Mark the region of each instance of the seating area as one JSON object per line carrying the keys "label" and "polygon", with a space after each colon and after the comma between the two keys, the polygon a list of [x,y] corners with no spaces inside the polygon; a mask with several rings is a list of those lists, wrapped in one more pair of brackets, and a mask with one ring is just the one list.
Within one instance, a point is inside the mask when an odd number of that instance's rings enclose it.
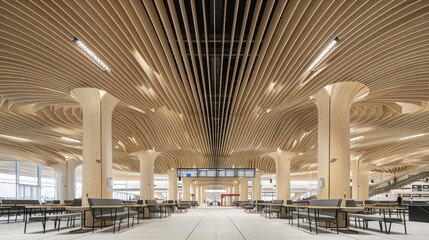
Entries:
{"label": "seating area", "polygon": [[292,239],[389,239],[426,240],[429,212],[429,0],[65,0],[0,0],[0,240],[81,239],[257,240]]}
{"label": "seating area", "polygon": [[305,222],[311,233],[314,228],[317,235],[321,226],[327,230],[334,229],[337,234],[343,229],[350,230],[350,221],[354,219],[354,227],[369,231],[368,224],[371,221],[379,222],[380,231],[388,235],[391,231],[392,224],[402,224],[404,227],[404,234],[407,234],[407,229],[406,222],[408,205],[404,206],[398,206],[392,202],[381,202],[365,201],[365,205],[363,201],[347,200],[345,206],[342,206],[342,199],[316,199],[308,201],[295,201],[287,200],[285,205],[283,200],[264,201],[259,200],[243,202],[239,202],[242,206],[237,205],[245,210],[246,213],[258,212],[262,216],[269,218],[274,215],[279,219],[288,219],[289,224],[293,226],[295,224],[299,228]]}

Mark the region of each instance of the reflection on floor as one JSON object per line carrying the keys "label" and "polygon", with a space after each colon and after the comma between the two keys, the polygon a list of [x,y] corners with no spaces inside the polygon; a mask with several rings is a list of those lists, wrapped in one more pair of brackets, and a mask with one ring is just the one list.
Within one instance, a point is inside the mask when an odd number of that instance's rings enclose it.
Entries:
{"label": "reflection on floor", "polygon": [[370,230],[364,230],[358,229],[358,233],[342,232],[338,235],[334,232],[321,230],[318,235],[310,232],[306,224],[302,224],[300,228],[289,225],[287,220],[275,219],[267,219],[262,217],[258,214],[252,214],[244,213],[243,209],[220,207],[200,207],[185,213],[178,213],[174,214],[170,217],[161,219],[141,220],[139,225],[136,225],[132,228],[126,228],[126,224],[122,224],[123,228],[119,233],[112,234],[112,228],[100,229],[93,233],[89,232],[85,233],[69,233],[71,228],[63,228],[58,232],[53,230],[53,223],[49,223],[47,227],[48,230],[46,234],[42,234],[42,227],[41,223],[32,223],[28,225],[27,234],[23,233],[24,224],[22,222],[6,224],[3,217],[0,218],[0,235],[2,240],[39,239],[59,239],[63,240],[74,239],[154,239],[160,240],[164,239],[175,240],[253,240],[302,239],[394,239],[421,240],[428,239],[428,232],[429,224],[425,223],[411,222],[407,222],[408,235],[404,235],[403,226],[396,224],[392,225],[392,233],[388,235],[378,232],[378,223],[370,223]]}

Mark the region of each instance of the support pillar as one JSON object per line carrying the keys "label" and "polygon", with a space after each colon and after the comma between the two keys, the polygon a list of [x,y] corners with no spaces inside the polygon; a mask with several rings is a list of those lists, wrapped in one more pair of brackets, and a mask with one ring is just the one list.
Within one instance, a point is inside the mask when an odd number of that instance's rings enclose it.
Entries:
{"label": "support pillar", "polygon": [[169,200],[177,200],[177,188],[178,190],[177,181],[178,181],[177,176],[177,171],[175,170],[173,170],[168,172],[169,182]]}
{"label": "support pillar", "polygon": [[341,82],[326,87],[322,89],[315,95],[310,98],[314,101],[317,106],[318,112],[318,176],[319,180],[324,181],[324,187],[318,189],[318,198],[343,199],[343,204],[349,198],[350,170],[350,109],[354,99],[368,92],[368,88],[362,84],[354,82]]}
{"label": "support pillar", "polygon": [[252,199],[255,200],[261,200],[261,180],[262,172],[260,171],[256,171],[255,178],[253,178],[252,183]]}
{"label": "support pillar", "polygon": [[192,200],[190,198],[190,183],[191,179],[187,178],[182,178],[182,195],[183,201],[188,201]]}
{"label": "support pillar", "polygon": [[69,200],[74,199],[75,194],[74,191],[75,175],[74,173],[77,166],[81,164],[81,162],[79,161],[69,160],[64,163],[57,164],[50,166],[55,170],[56,174],[56,189],[57,193],[56,195],[56,199],[62,201],[60,202],[64,202],[64,200]]}
{"label": "support pillar", "polygon": [[113,111],[115,107],[119,102],[119,100],[108,93],[104,93],[101,100],[101,136],[101,162],[102,160],[101,169],[102,167],[101,176],[102,181],[101,190],[101,198],[113,198],[113,166],[112,161],[113,157],[112,148],[112,119]]}
{"label": "support pillar", "polygon": [[240,194],[239,185],[240,185],[238,180],[236,180],[233,185],[233,193],[236,194]]}
{"label": "support pillar", "polygon": [[114,108],[119,101],[109,94],[94,88],[79,88],[72,90],[71,94],[80,104],[83,114],[83,150],[82,157],[83,161],[82,165],[82,206],[88,206],[87,198],[111,198],[111,187],[106,180],[112,176],[112,147],[111,141],[112,137],[111,122],[112,113]]}
{"label": "support pillar", "polygon": [[191,181],[190,187],[191,195],[190,199],[191,201],[195,201],[196,199],[196,185],[194,180],[192,183]]}
{"label": "support pillar", "polygon": [[240,201],[247,201],[248,199],[248,179],[246,178],[244,178],[240,180]]}
{"label": "support pillar", "polygon": [[353,199],[361,201],[366,200],[369,198],[369,172],[372,166],[372,165],[367,163],[363,163],[358,160],[354,160],[356,161],[351,162],[352,180],[352,195]]}
{"label": "support pillar", "polygon": [[143,152],[138,152],[137,155],[140,161],[140,199],[145,200],[155,199],[154,198],[154,163],[156,158],[160,153],[153,150],[147,150]]}
{"label": "support pillar", "polygon": [[204,185],[202,188],[202,203],[205,203],[206,201],[206,188]]}
{"label": "support pillar", "polygon": [[290,169],[291,161],[296,155],[296,153],[286,151],[286,152],[278,150],[278,151],[269,155],[274,159],[276,166],[276,198],[279,200],[285,200],[285,201],[290,199]]}

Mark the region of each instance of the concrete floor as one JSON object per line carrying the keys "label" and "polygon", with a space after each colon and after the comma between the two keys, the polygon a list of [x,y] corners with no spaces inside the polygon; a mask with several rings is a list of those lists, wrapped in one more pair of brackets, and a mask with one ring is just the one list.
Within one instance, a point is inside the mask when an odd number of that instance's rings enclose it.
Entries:
{"label": "concrete floor", "polygon": [[392,224],[392,233],[388,235],[378,232],[378,223],[370,223],[370,230],[364,230],[358,229],[358,233],[342,232],[338,235],[334,232],[322,230],[317,234],[309,232],[308,225],[304,224],[299,228],[289,225],[287,220],[275,219],[267,219],[262,217],[258,214],[251,214],[245,213],[242,209],[219,207],[199,207],[186,213],[178,214],[174,214],[170,217],[161,219],[140,220],[140,224],[130,228],[126,228],[126,224],[121,225],[123,226],[120,232],[112,233],[112,228],[99,229],[94,233],[89,232],[83,233],[70,233],[71,228],[64,227],[58,232],[53,230],[53,223],[49,223],[47,227],[48,230],[46,234],[41,233],[42,227],[41,223],[32,223],[28,225],[27,234],[23,233],[24,224],[22,222],[6,224],[3,220],[0,223],[0,240],[12,240],[29,239],[33,240],[42,239],[59,239],[63,240],[74,239],[100,239],[104,240],[113,239],[123,239],[184,240],[253,240],[302,239],[380,239],[417,239],[425,240],[429,239],[428,229],[429,224],[416,222],[407,222],[408,234],[404,235],[403,225]]}

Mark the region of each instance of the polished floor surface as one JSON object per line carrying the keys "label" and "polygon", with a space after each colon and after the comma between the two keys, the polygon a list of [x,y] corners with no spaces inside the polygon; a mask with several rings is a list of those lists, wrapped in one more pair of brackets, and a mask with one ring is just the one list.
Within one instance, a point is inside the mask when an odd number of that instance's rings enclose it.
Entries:
{"label": "polished floor surface", "polygon": [[127,228],[125,223],[119,233],[112,234],[112,228],[100,229],[93,233],[89,232],[83,233],[70,233],[71,228],[63,228],[58,232],[53,230],[53,224],[49,223],[47,227],[48,231],[44,234],[41,232],[42,228],[41,223],[32,223],[28,225],[27,235],[23,233],[23,222],[6,224],[3,220],[0,223],[0,240],[41,239],[59,239],[63,240],[74,239],[131,239],[176,240],[254,240],[265,239],[269,240],[286,239],[375,239],[418,239],[425,240],[429,239],[428,235],[429,224],[425,223],[411,222],[407,222],[408,234],[404,236],[403,225],[392,224],[392,233],[388,235],[378,232],[378,224],[370,223],[370,230],[365,231],[357,229],[358,233],[342,232],[338,235],[334,232],[321,230],[318,235],[309,231],[308,225],[304,224],[299,228],[289,225],[287,220],[262,218],[259,214],[252,214],[244,213],[243,209],[219,207],[200,207],[181,214],[177,213],[170,217],[161,219],[141,220],[139,224],[131,228]]}

